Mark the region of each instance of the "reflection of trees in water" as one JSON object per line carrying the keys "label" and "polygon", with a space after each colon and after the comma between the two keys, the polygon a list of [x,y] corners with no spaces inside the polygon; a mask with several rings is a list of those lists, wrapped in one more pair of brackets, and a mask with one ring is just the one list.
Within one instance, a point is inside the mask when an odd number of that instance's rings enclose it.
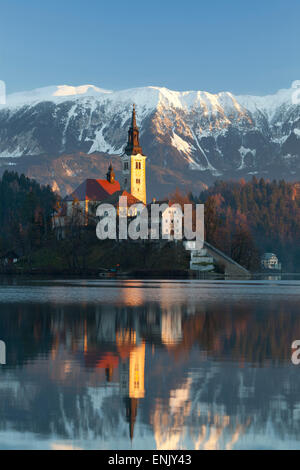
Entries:
{"label": "reflection of trees in water", "polygon": [[218,360],[232,360],[242,362],[248,362],[263,365],[285,361],[290,363],[291,353],[291,343],[296,338],[300,338],[300,319],[298,315],[296,304],[290,304],[286,301],[277,303],[275,311],[274,304],[247,304],[234,306],[223,304],[208,307],[204,312],[187,317],[183,320],[183,340],[173,348],[174,357],[179,357],[185,350],[189,349],[194,345],[198,345],[200,349],[205,351],[212,357],[216,356]]}
{"label": "reflection of trees in water", "polygon": [[128,436],[128,427],[124,397],[120,397],[120,364],[125,364],[134,348],[145,341],[147,345],[145,369],[145,397],[137,408],[138,420],[151,424],[157,447],[181,446],[184,441],[187,447],[210,448],[216,446],[229,447],[249,429],[262,433],[267,431],[267,423],[282,440],[288,435],[296,437],[300,430],[300,405],[298,397],[300,383],[298,368],[290,365],[291,341],[300,337],[300,319],[297,314],[297,304],[287,299],[274,303],[247,301],[243,303],[211,303],[178,305],[150,303],[139,307],[118,306],[25,304],[21,306],[14,304],[2,305],[0,321],[1,337],[8,344],[8,369],[1,370],[1,377],[5,379],[6,370],[19,366],[14,387],[4,380],[1,390],[0,422],[3,429],[9,421],[18,429],[37,429],[42,433],[81,439],[93,439],[97,437],[108,440],[113,436]]}
{"label": "reflection of trees in water", "polygon": [[139,340],[144,339],[150,344],[167,348],[176,360],[183,356],[193,347],[198,347],[211,357],[215,357],[219,360],[231,360],[261,364],[290,361],[291,344],[294,339],[300,338],[300,320],[295,302],[279,301],[275,304],[248,302],[241,304],[211,304],[191,307],[184,305],[172,305],[162,308],[155,303],[139,307],[124,307],[81,305],[69,305],[61,306],[45,304],[14,304],[2,305],[0,318],[1,338],[7,343],[8,365],[19,365],[41,354],[46,356],[62,346],[72,353],[84,349],[84,342],[88,343],[89,348],[104,347],[109,344],[108,350],[116,350],[116,339],[121,331],[133,331]]}

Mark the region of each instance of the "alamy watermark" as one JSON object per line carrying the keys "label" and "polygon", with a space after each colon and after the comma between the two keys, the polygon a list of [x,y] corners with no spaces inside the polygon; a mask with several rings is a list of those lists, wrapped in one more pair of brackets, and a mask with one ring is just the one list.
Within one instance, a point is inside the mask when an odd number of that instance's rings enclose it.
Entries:
{"label": "alamy watermark", "polygon": [[0,340],[0,365],[5,365],[6,363],[6,345],[4,341]]}
{"label": "alamy watermark", "polygon": [[114,240],[125,240],[129,239],[134,240],[180,240],[195,241],[194,248],[199,249],[203,248],[204,238],[204,204],[184,204],[183,210],[179,203],[171,205],[164,203],[160,204],[156,203],[146,206],[140,203],[129,206],[127,204],[127,197],[123,196],[119,198],[119,202],[117,210],[113,205],[104,203],[98,206],[96,214],[100,219],[96,228],[96,234],[99,240],[109,239]]}
{"label": "alamy watermark", "polygon": [[293,350],[291,358],[292,363],[295,365],[299,365],[300,363],[300,340],[294,340],[291,346],[292,351]]}

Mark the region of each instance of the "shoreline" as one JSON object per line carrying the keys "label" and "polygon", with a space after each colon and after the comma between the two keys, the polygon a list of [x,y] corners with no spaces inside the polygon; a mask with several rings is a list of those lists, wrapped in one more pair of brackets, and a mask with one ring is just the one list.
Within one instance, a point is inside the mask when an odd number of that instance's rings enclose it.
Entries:
{"label": "shoreline", "polygon": [[283,280],[289,278],[300,278],[300,273],[294,273],[262,272],[250,273],[249,276],[226,275],[221,273],[217,273],[186,270],[137,270],[114,272],[104,272],[100,269],[91,269],[74,271],[69,269],[63,270],[49,270],[35,268],[31,269],[13,268],[14,269],[7,268],[0,271],[0,278],[11,277],[16,277],[20,278],[24,277],[28,278],[47,277],[60,279],[67,277],[73,279],[90,279],[109,280],[149,279],[204,280],[268,280],[264,278],[281,278],[276,280]]}

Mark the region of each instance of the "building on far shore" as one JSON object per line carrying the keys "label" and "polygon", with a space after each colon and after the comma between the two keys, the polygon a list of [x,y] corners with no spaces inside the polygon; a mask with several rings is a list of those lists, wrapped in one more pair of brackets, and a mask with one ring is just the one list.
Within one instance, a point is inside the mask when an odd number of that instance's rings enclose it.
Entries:
{"label": "building on far shore", "polygon": [[7,251],[7,252],[3,254],[0,258],[0,265],[5,266],[9,266],[17,263],[19,259],[19,255],[14,251]]}
{"label": "building on far shore", "polygon": [[262,269],[269,270],[273,270],[280,271],[281,269],[281,264],[279,261],[278,257],[273,253],[264,253],[261,258],[261,265]]}

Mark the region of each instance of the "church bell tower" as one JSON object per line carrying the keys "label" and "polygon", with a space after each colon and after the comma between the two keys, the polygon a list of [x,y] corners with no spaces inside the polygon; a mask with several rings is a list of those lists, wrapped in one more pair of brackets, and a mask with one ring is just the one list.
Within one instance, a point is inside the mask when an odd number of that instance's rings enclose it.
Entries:
{"label": "church bell tower", "polygon": [[128,132],[128,141],[123,154],[121,157],[122,163],[122,179],[121,184],[123,189],[130,193],[145,204],[146,204],[146,157],[143,153],[139,141],[139,130],[136,123],[136,117],[135,104],[133,106],[131,125]]}
{"label": "church bell tower", "polygon": [[107,181],[112,184],[115,183],[115,173],[113,169],[112,164],[110,163],[108,171],[106,177],[107,175]]}

